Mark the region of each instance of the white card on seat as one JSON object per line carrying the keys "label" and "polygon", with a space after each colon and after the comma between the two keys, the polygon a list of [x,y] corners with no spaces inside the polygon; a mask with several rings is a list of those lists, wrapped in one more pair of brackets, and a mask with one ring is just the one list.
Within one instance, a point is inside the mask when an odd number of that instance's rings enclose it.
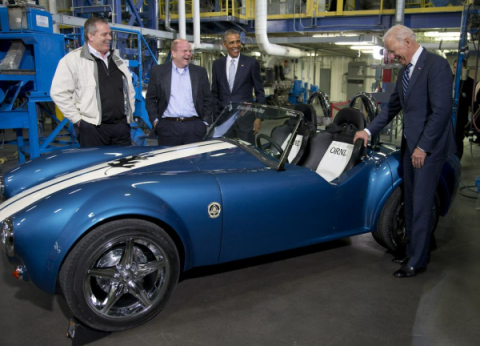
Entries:
{"label": "white card on seat", "polygon": [[[300,150],[303,139],[302,135],[297,134],[288,157],[288,161],[289,163],[293,161],[299,152]],[[282,150],[286,150],[285,149],[291,137],[290,133],[284,142],[281,146]]]}
{"label": "white card on seat", "polygon": [[335,179],[342,174],[350,159],[353,151],[354,145],[342,142],[333,141],[330,145],[316,170],[317,173],[329,182]]}

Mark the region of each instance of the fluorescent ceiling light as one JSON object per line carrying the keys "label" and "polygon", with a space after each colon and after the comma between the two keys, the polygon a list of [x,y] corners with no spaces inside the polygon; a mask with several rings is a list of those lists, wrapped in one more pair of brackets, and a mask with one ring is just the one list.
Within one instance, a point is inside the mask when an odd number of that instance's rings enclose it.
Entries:
{"label": "fluorescent ceiling light", "polygon": [[343,45],[360,46],[364,46],[373,45],[374,43],[370,41],[344,41],[342,42],[335,42],[336,45]]}
{"label": "fluorescent ceiling light", "polygon": [[355,50],[368,50],[372,51],[376,46],[370,45],[353,45],[348,48]]}
{"label": "fluorescent ceiling light", "polygon": [[449,36],[446,36],[442,37],[435,37],[434,40],[437,41],[458,41],[461,39],[457,36],[453,36],[447,37]]}
{"label": "fluorescent ceiling light", "polygon": [[315,34],[311,37],[350,37],[359,36],[358,34],[352,33],[332,33],[325,33],[321,34]]}
{"label": "fluorescent ceiling light", "polygon": [[428,31],[424,33],[425,38],[426,37],[451,37],[453,36],[460,37],[460,33],[458,32],[442,32],[432,31]]}

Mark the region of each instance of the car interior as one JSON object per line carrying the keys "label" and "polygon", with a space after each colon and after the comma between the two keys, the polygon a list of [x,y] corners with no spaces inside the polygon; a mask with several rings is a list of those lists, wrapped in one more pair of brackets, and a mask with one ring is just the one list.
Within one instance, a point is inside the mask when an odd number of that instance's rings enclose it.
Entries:
{"label": "car interior", "polygon": [[[304,117],[302,122],[298,130],[294,144],[289,154],[288,162],[292,164],[300,164],[300,162],[304,157],[310,137],[315,135],[317,126],[315,109],[309,104],[298,104],[294,109],[303,113]],[[271,137],[273,141],[281,145],[281,149],[285,150],[287,144],[294,130],[298,120],[295,116],[285,121],[283,125],[274,128],[271,133]]]}
{"label": "car interior", "polygon": [[[288,157],[288,163],[303,166],[310,168],[329,182],[337,178],[343,173],[349,170],[361,161],[366,151],[362,140],[357,140],[354,145],[353,139],[356,132],[365,128],[365,118],[361,111],[353,107],[346,107],[339,111],[334,119],[332,124],[323,131],[317,133],[317,117],[315,109],[311,104],[298,104],[294,109],[303,113],[304,117],[299,127],[295,141]],[[264,135],[257,136],[257,146],[260,146],[260,138],[269,139],[270,144],[262,147],[270,147],[272,154],[279,155],[285,149],[298,121],[298,117],[292,117],[279,126],[272,129],[270,138]]]}
{"label": "car interior", "polygon": [[353,139],[356,132],[365,128],[365,122],[363,114],[357,108],[346,107],[339,111],[332,124],[325,131],[316,133],[310,140],[307,147],[304,160],[301,161],[301,165],[312,169],[328,181],[332,181],[345,172],[349,170],[361,161],[364,154],[365,148],[361,139],[357,140],[353,145]]}

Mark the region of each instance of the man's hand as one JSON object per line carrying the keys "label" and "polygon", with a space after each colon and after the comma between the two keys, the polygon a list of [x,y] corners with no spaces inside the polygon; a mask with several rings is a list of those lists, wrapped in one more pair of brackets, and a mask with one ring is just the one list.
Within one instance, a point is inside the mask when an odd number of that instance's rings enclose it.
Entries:
{"label": "man's hand", "polygon": [[355,143],[357,139],[362,138],[364,142],[364,146],[367,147],[368,140],[369,136],[367,132],[363,130],[361,131],[357,131],[354,136],[353,143]]}
{"label": "man's hand", "polygon": [[261,120],[260,118],[256,118],[254,122],[253,131],[255,135],[259,133],[261,129]]}
{"label": "man's hand", "polygon": [[425,158],[427,155],[424,151],[417,147],[413,152],[412,157],[411,155],[412,160],[412,164],[414,168],[421,168],[423,167]]}

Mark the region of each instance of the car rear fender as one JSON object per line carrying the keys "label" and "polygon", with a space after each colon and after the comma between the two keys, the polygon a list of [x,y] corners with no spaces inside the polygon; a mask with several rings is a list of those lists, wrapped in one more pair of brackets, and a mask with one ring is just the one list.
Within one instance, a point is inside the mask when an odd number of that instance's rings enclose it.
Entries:
{"label": "car rear fender", "polygon": [[[393,192],[397,186],[401,184],[402,180],[399,175],[399,162],[398,160],[399,152],[393,152],[385,158],[378,163],[381,168],[377,171],[383,172],[384,179],[380,181],[382,185],[374,184],[373,188],[381,194],[381,196],[378,196],[378,201],[373,212],[370,216],[370,227],[373,231],[378,221],[379,217],[384,205],[389,197]],[[388,175],[388,179],[386,176],[385,171]]]}

